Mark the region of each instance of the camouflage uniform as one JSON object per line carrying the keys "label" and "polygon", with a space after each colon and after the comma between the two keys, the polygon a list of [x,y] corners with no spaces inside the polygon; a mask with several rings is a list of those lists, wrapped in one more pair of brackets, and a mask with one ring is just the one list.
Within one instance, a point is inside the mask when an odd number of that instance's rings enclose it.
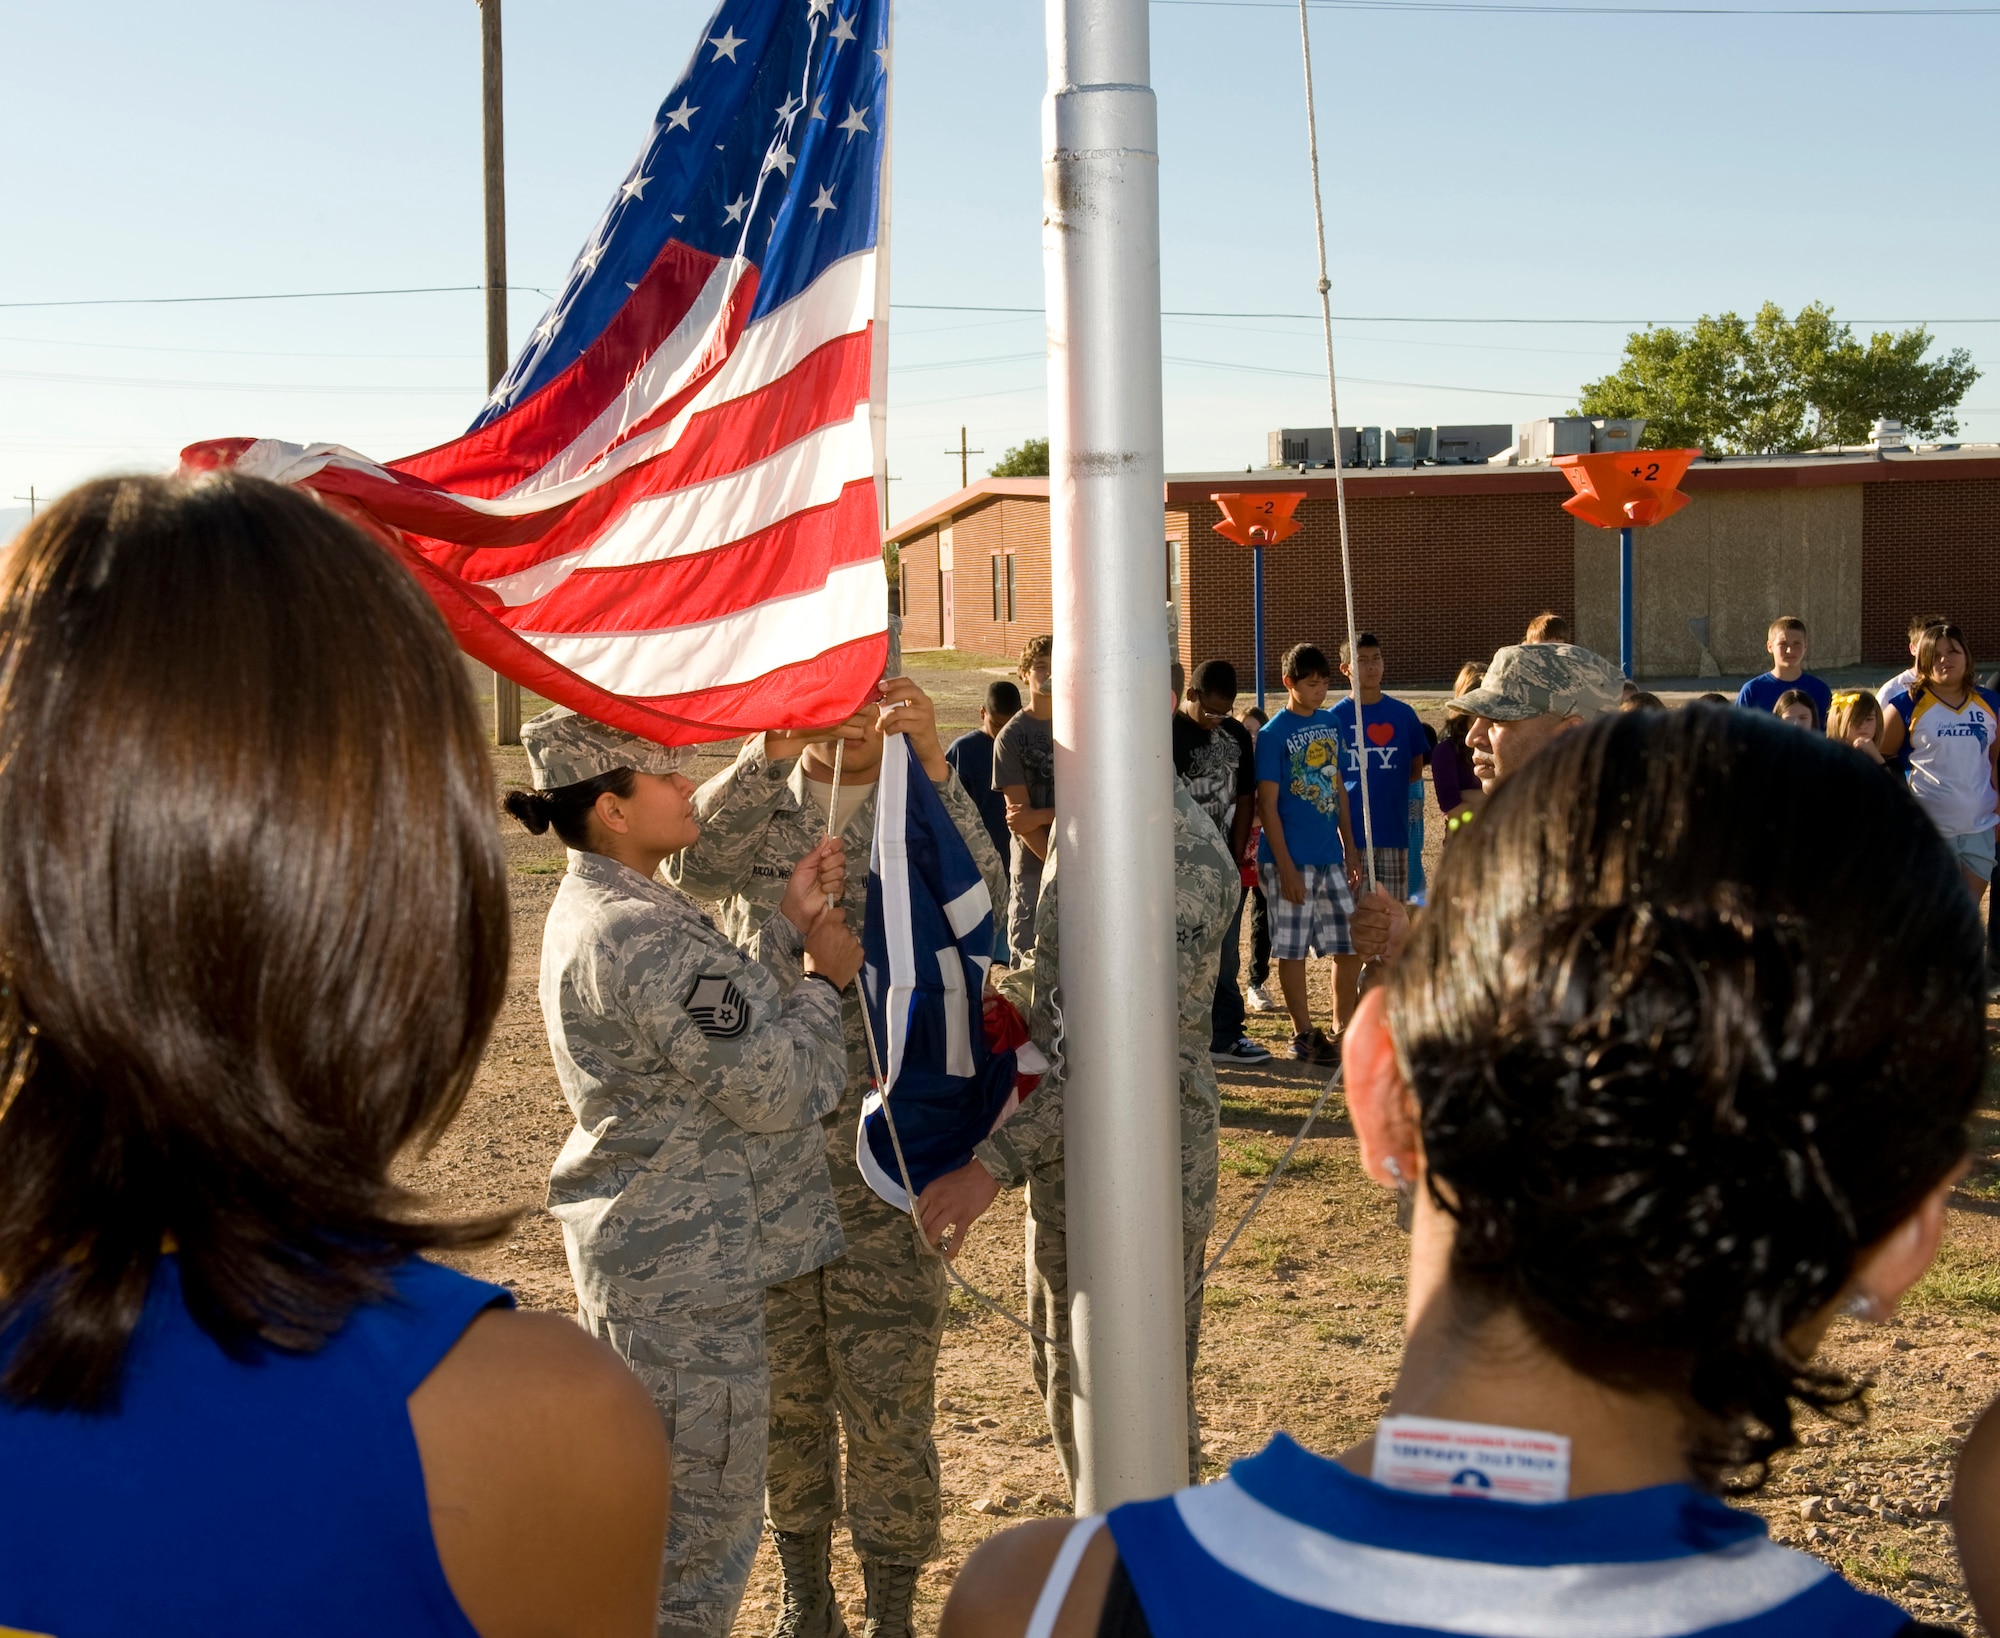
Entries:
{"label": "camouflage uniform", "polygon": [[[672,1495],[658,1631],[720,1638],[731,1629],[757,1546],[769,1398],[762,1288],[838,1256],[842,1241],[818,1120],[836,1105],[845,1077],[838,994],[828,983],[801,980],[799,933],[780,915],[759,931],[757,961],[736,948],[685,895],[601,855],[572,851],[544,931],[539,994],[559,1081],[577,1123],[552,1169],[547,1204],[561,1223],[584,1326],[614,1347],[652,1392],[672,1443]],[[558,746],[535,771],[563,784],[606,770],[568,758]]]}
{"label": "camouflage uniform", "polygon": [[1586,720],[1619,709],[1624,681],[1616,665],[1592,651],[1574,644],[1534,644],[1505,647],[1495,652],[1480,686],[1451,702],[1453,710],[1499,722],[1519,721],[1547,714],[1565,717],[1575,714]]}
{"label": "camouflage uniform", "polygon": [[[1058,867],[1052,854],[1039,905],[1035,948],[1029,960],[1000,981],[1000,987],[1027,1016],[1032,1036],[1054,1066],[1019,1112],[975,1150],[976,1157],[1006,1186],[1027,1182],[1026,1282],[1030,1322],[1065,1351],[1030,1341],[1031,1363],[1071,1493],[1075,1494],[1076,1460],[1068,1354],[1069,1317],[1063,1141],[1064,1063],[1060,1051]],[[1214,1218],[1218,1163],[1219,1093],[1210,1056],[1211,1015],[1222,942],[1236,909],[1240,879],[1227,844],[1181,780],[1174,780],[1176,943],[1185,1287],[1193,1288],[1201,1273]],[[1199,1477],[1199,1440],[1192,1387],[1202,1315],[1202,1293],[1197,1288],[1185,1303],[1190,1477]]]}
{"label": "camouflage uniform", "polygon": [[[936,1552],[940,1512],[939,1471],[932,1435],[936,1362],[948,1305],[946,1277],[940,1260],[922,1245],[908,1216],[889,1206],[865,1184],[855,1161],[860,1106],[872,1082],[859,1002],[851,991],[843,1004],[848,1060],[847,1088],[837,1111],[826,1119],[828,1157],[847,1247],[845,1255],[809,1273],[773,1283],[765,1304],[773,1390],[767,1505],[773,1531],[802,1535],[830,1526],[843,1510],[839,1433],[847,1436],[845,1509],[855,1549],[866,1562],[919,1566]],[[781,896],[791,868],[825,835],[825,814],[806,794],[800,765],[770,761],[761,736],[747,742],[733,765],[706,783],[696,795],[702,838],[666,866],[669,878],[703,901],[722,901],[722,928],[739,941]],[[976,805],[953,774],[936,787],[996,903],[1002,902],[1006,876]],[[843,832],[850,856],[845,908],[851,926],[863,922],[875,803],[872,792],[849,816]]]}

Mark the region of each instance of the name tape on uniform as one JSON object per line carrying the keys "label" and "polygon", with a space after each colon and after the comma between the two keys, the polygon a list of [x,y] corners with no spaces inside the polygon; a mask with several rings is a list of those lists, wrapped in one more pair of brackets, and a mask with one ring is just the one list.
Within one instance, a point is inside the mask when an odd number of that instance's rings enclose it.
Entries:
{"label": "name tape on uniform", "polygon": [[1571,1441],[1564,1435],[1416,1416],[1385,1417],[1378,1427],[1374,1446],[1372,1476],[1376,1482],[1398,1490],[1434,1495],[1457,1495],[1530,1503],[1558,1502],[1568,1497]]}

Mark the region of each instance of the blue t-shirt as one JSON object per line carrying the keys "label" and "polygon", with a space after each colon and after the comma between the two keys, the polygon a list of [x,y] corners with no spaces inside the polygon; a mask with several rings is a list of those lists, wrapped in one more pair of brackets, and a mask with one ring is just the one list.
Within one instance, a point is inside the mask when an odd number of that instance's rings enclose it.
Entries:
{"label": "blue t-shirt", "polygon": [[1223,1480],[1111,1511],[1108,1526],[1153,1638],[1205,1638],[1214,1633],[1256,1633],[1262,1638],[1356,1638],[1600,1633],[1728,1634],[1730,1638],[1890,1638],[1911,1628],[1911,1616],[1888,1600],[1859,1591],[1821,1560],[1769,1540],[1763,1520],[1679,1483],[1542,1505],[1416,1494],[1382,1487],[1306,1450],[1280,1432],[1261,1454],[1236,1462]]}
{"label": "blue t-shirt", "polygon": [[[1369,817],[1376,847],[1407,849],[1411,773],[1429,750],[1429,740],[1415,711],[1403,702],[1386,695],[1375,704],[1362,706],[1363,731],[1367,739]],[[1350,808],[1350,824],[1357,842],[1364,843],[1358,756],[1353,728],[1354,702],[1350,695],[1331,709],[1342,730],[1344,780]]]}
{"label": "blue t-shirt", "polygon": [[1799,678],[1788,682],[1768,672],[1751,679],[1742,686],[1736,698],[1737,706],[1768,714],[1774,710],[1777,700],[1788,691],[1797,690],[1807,694],[1813,700],[1817,716],[1816,726],[1823,731],[1831,710],[1832,690],[1829,684],[1809,673],[1802,673]]}
{"label": "blue t-shirt", "polygon": [[946,759],[957,774],[959,781],[978,809],[1004,865],[1008,857],[1010,835],[1006,826],[1005,798],[992,784],[994,739],[979,728],[957,737],[945,751]]}
{"label": "blue t-shirt", "polygon": [[[1345,861],[1339,830],[1340,766],[1343,760],[1344,734],[1333,712],[1325,709],[1304,717],[1282,708],[1263,726],[1256,743],[1257,780],[1278,785],[1277,812],[1292,863],[1301,866],[1332,866]],[[1260,861],[1276,863],[1267,835],[1259,843]]]}

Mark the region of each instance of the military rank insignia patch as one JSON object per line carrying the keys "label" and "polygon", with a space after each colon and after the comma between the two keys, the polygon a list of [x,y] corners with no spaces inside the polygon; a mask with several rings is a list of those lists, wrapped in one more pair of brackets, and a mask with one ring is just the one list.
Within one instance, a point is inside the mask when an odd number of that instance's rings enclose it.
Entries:
{"label": "military rank insignia patch", "polygon": [[681,1006],[704,1035],[712,1038],[727,1040],[740,1036],[749,1024],[749,1006],[733,979],[725,975],[703,974],[697,978]]}

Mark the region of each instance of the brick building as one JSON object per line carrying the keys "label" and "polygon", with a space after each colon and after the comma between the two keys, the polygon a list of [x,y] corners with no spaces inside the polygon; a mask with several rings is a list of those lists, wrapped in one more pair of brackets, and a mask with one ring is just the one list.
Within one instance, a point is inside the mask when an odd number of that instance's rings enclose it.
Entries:
{"label": "brick building", "polygon": [[[1980,662],[2000,652],[2000,449],[1983,448],[1732,458],[1698,462],[1683,484],[1694,503],[1663,524],[1639,532],[1635,548],[1635,665],[1642,677],[1756,672],[1768,664],[1762,642],[1771,617],[1799,613],[1812,629],[1812,664],[1897,663],[1910,612],[1940,610],[1964,625]],[[1444,686],[1466,660],[1518,640],[1529,618],[1544,608],[1572,615],[1579,640],[1611,655],[1617,651],[1617,539],[1564,513],[1568,481],[1548,466],[1367,469],[1346,475],[1357,619],[1385,642],[1393,686]],[[1266,678],[1275,683],[1278,655],[1301,639],[1332,649],[1344,627],[1332,474],[1321,470],[1171,475],[1167,478],[1161,589],[1177,609],[1181,659],[1233,658],[1248,681],[1252,642],[1251,554],[1216,535],[1213,492],[1302,491],[1299,534],[1266,552]],[[1051,629],[1047,479],[983,480],[899,525],[906,644],[1012,658],[1028,636]]]}

